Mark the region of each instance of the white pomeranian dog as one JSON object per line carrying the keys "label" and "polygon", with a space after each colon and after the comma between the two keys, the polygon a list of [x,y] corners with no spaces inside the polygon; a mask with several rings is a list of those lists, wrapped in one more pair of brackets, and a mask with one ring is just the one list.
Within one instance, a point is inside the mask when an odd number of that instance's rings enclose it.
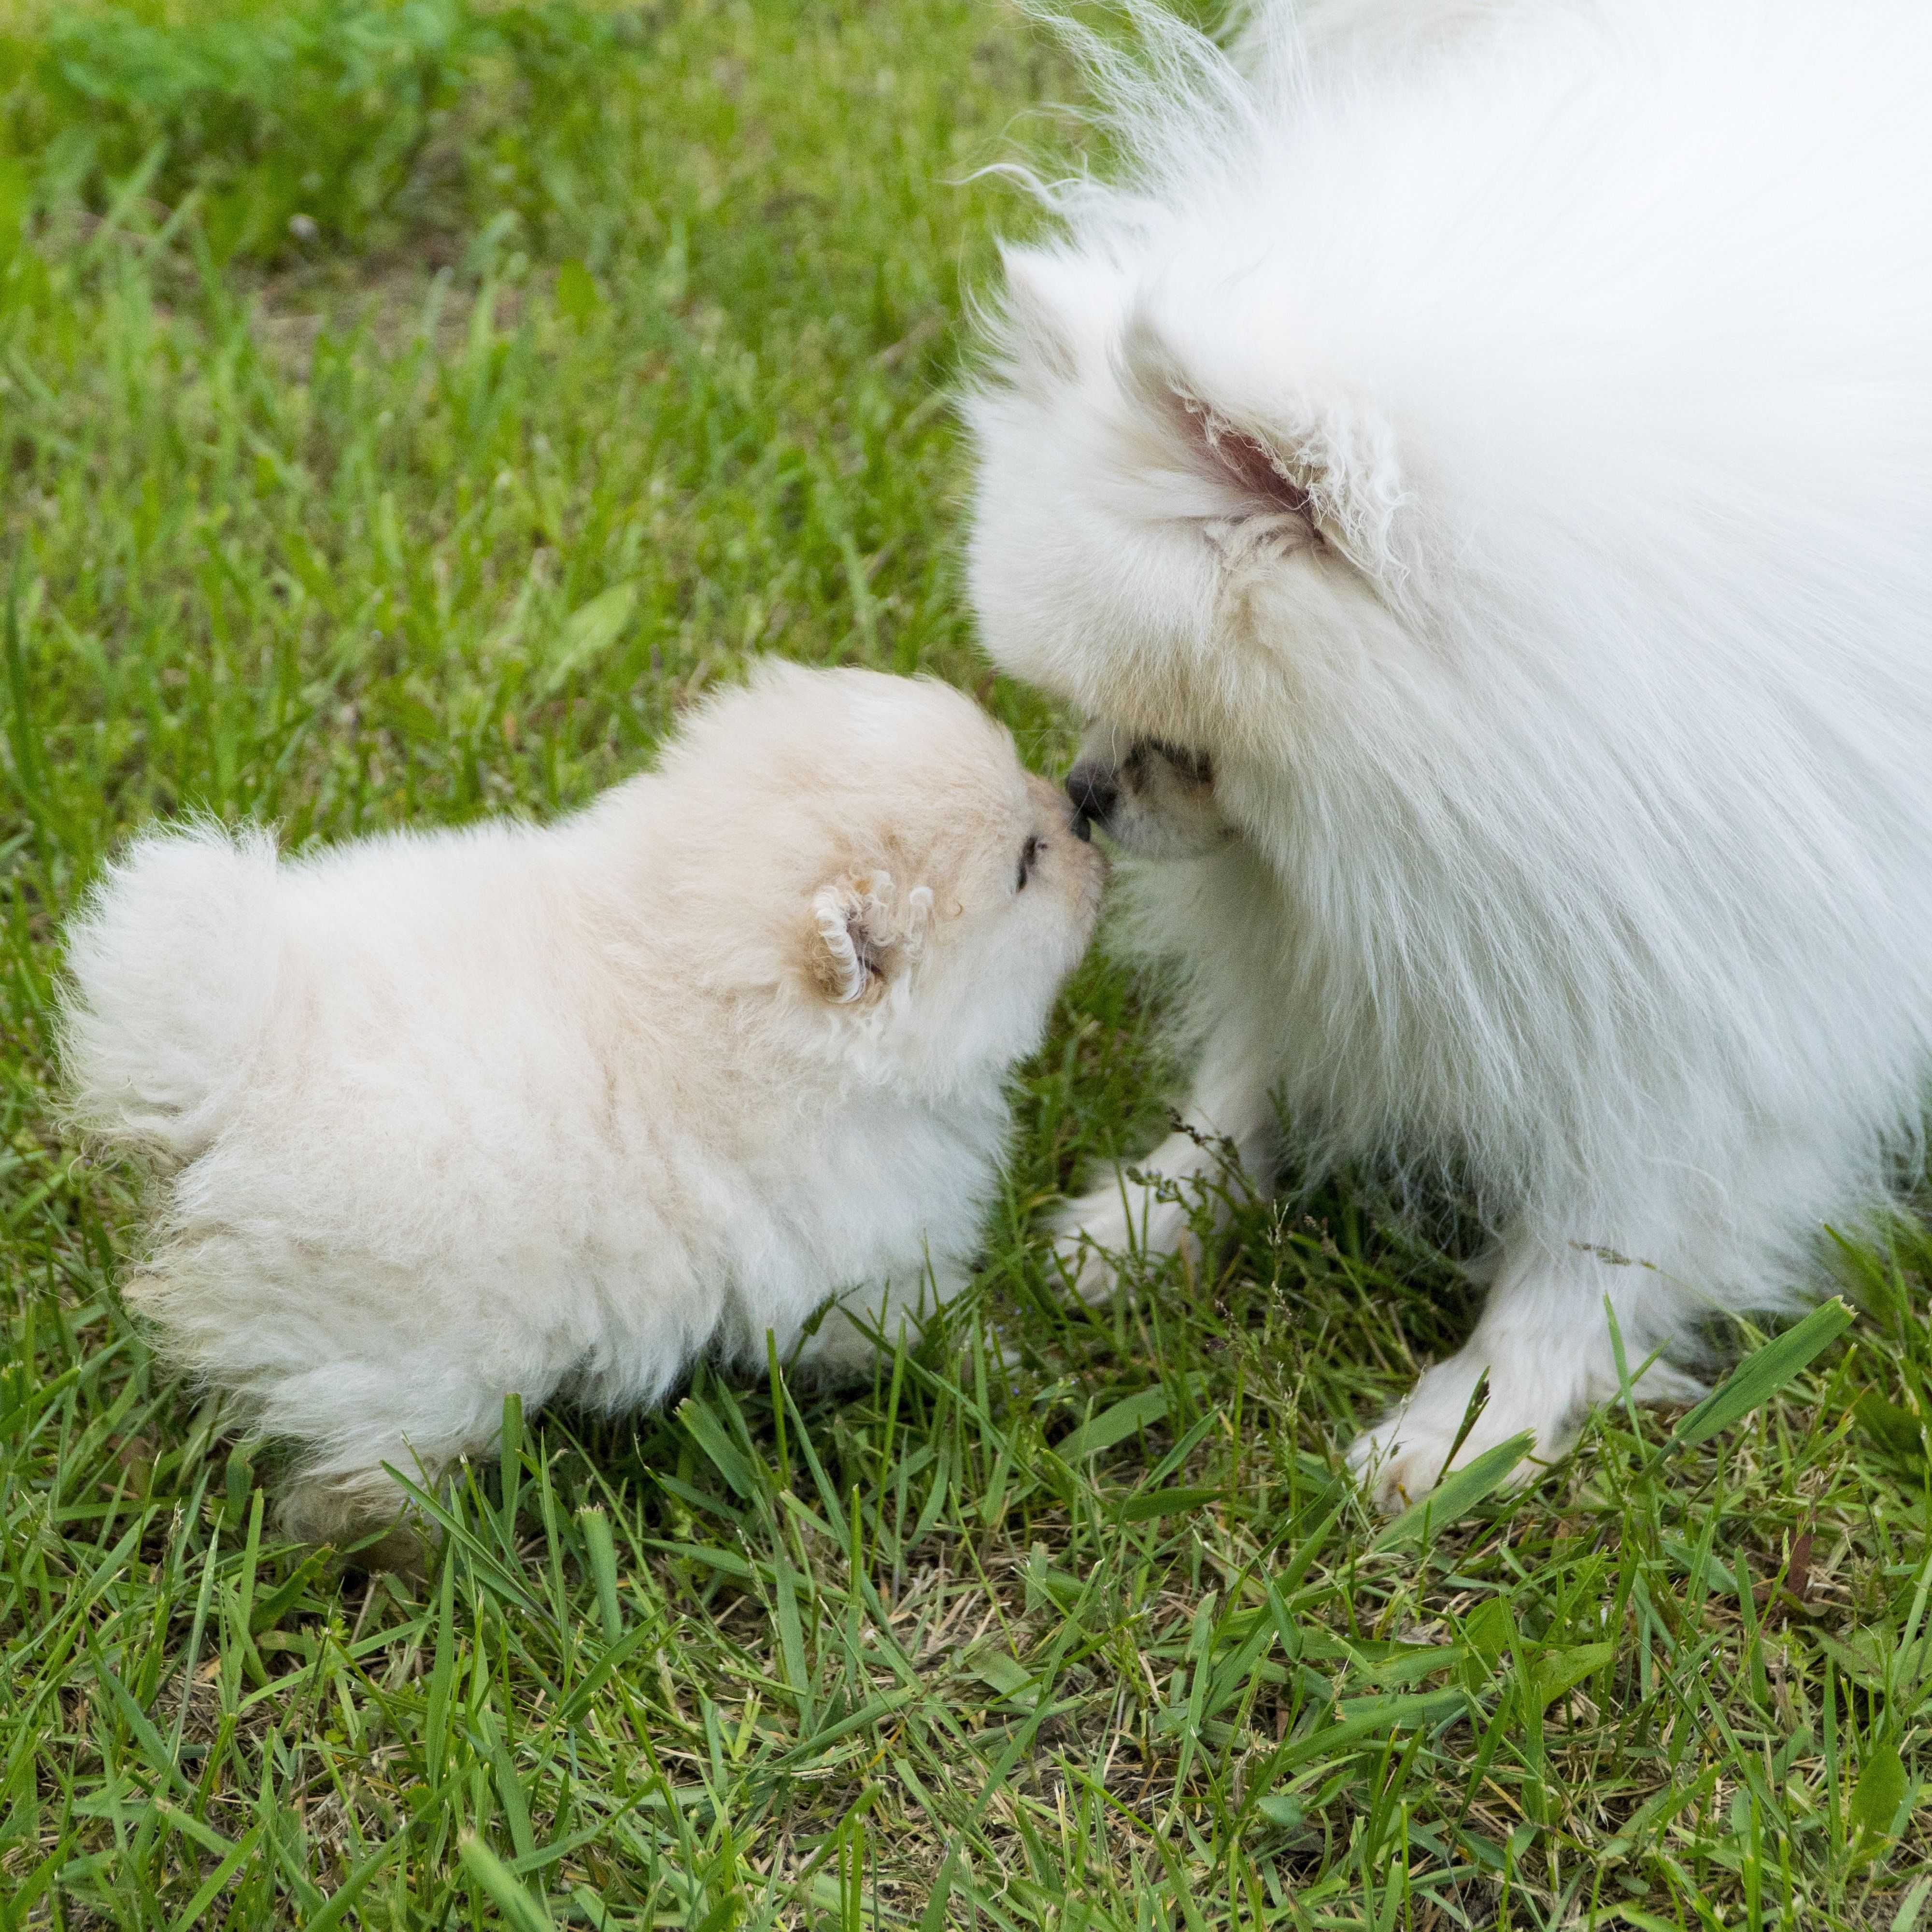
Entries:
{"label": "white pomeranian dog", "polygon": [[64,1056],[77,1119],[154,1162],[160,1184],[152,1254],[131,1294],[170,1352],[300,1452],[283,1520],[297,1535],[339,1535],[394,1516],[402,1498],[382,1466],[430,1472],[494,1443],[508,1392],[533,1408],[560,1390],[608,1410],[657,1401],[704,1351],[735,1364],[763,1363],[768,1330],[784,1354],[836,1296],[799,1359],[842,1372],[869,1360],[874,1334],[946,1299],[967,1275],[1006,1142],[1009,1072],[1040,1042],[1057,990],[1091,938],[1104,868],[1057,788],[1022,770],[1007,734],[962,695],[935,682],[772,664],[692,718],[654,770],[550,828],[512,822],[378,838],[283,862],[268,835],[204,826],[145,836],[106,877],[70,930]]}
{"label": "white pomeranian dog", "polygon": [[[1689,1396],[1683,1360],[1712,1310],[1776,1310],[1817,1282],[1826,1227],[1857,1225],[1920,1168],[1932,1025],[1932,8],[1906,0],[1318,0],[1300,16],[1276,0],[1252,11],[1230,58],[1150,7],[1133,6],[1148,58],[1088,46],[1125,154],[1116,179],[1046,188],[1058,233],[1009,254],[988,377],[970,406],[979,459],[970,578],[986,643],[1000,665],[1083,708],[1096,732],[1070,782],[1082,807],[1134,850],[1126,934],[1137,952],[1178,962],[1198,1061],[1188,1124],[1265,1172],[1282,1120],[1304,1173],[1352,1161],[1474,1198],[1495,1238],[1476,1332],[1354,1449],[1387,1502],[1438,1481],[1486,1371],[1489,1395],[1462,1458],[1528,1430],[1547,1459],[1619,1383],[1607,1302],[1642,1396]],[[1102,1252],[1180,1241],[1185,1207],[1118,1176],[1074,1206],[1086,1288],[1106,1277]],[[1214,1156],[1183,1133],[1143,1165],[1185,1185]]]}

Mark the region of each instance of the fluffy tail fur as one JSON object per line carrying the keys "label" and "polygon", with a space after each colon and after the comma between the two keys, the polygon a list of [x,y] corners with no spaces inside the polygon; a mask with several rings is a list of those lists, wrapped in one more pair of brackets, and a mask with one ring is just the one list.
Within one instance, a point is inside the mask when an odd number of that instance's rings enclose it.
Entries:
{"label": "fluffy tail fur", "polygon": [[280,943],[275,902],[276,848],[267,833],[254,830],[232,836],[216,824],[207,824],[142,838],[107,873],[69,931],[63,1050],[74,1118],[111,1142],[139,1146],[178,1162],[193,1158],[214,1136],[224,1103],[259,1036],[275,984]]}

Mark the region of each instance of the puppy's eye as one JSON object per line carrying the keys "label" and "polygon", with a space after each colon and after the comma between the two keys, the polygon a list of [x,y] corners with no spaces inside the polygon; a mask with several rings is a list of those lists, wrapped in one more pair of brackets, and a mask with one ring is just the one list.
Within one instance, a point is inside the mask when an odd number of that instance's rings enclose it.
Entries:
{"label": "puppy's eye", "polygon": [[1036,836],[1029,836],[1022,846],[1019,858],[1016,891],[1024,890],[1044,842]]}

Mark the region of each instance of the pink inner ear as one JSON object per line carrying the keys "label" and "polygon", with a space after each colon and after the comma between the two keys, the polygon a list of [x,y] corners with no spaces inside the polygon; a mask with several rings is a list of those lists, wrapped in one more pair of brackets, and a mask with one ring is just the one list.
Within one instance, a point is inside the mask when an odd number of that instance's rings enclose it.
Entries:
{"label": "pink inner ear", "polygon": [[1186,433],[1197,449],[1204,465],[1219,472],[1241,490],[1313,523],[1312,502],[1308,491],[1296,482],[1282,457],[1259,438],[1233,427],[1194,397],[1178,391],[1174,393]]}

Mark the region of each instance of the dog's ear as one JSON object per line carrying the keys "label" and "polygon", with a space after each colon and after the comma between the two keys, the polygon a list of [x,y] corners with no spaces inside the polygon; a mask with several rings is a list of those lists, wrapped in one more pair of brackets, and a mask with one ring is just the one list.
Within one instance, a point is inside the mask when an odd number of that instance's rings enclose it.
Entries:
{"label": "dog's ear", "polygon": [[878,996],[920,950],[931,916],[934,896],[923,886],[901,896],[890,873],[877,869],[842,874],[820,886],[812,897],[808,952],[811,981],[827,1000],[838,1005],[860,1004]]}
{"label": "dog's ear", "polygon": [[1304,390],[1281,398],[1266,413],[1220,402],[1184,366],[1179,356],[1143,314],[1131,320],[1122,338],[1119,365],[1124,383],[1183,466],[1224,490],[1232,512],[1292,515],[1366,574],[1381,578],[1391,568],[1390,529],[1403,492],[1391,431],[1378,413],[1341,392],[1323,395]]}
{"label": "dog's ear", "polygon": [[1076,379],[1078,365],[1076,308],[1085,284],[1050,249],[1008,246],[1000,250],[1004,276],[1004,303],[998,331],[1004,376],[1022,388],[1046,392]]}

